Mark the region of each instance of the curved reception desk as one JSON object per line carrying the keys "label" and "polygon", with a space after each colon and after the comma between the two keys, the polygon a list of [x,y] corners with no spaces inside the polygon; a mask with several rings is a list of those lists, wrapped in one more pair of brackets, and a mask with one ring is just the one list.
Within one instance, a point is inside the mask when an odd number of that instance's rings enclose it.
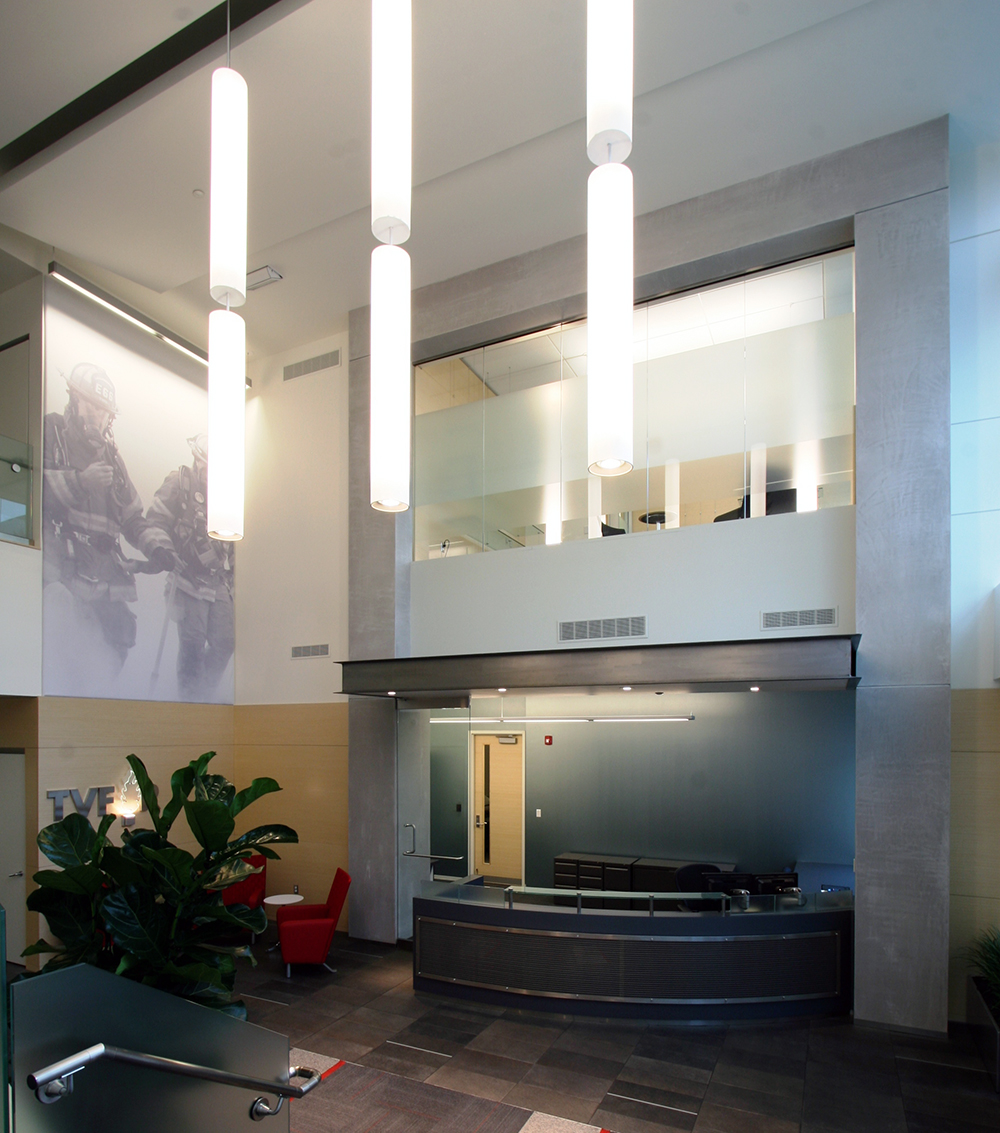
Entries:
{"label": "curved reception desk", "polygon": [[648,894],[487,888],[429,882],[414,903],[414,988],[515,1007],[564,1012],[687,1020],[729,1020],[844,1013],[851,1011],[853,998],[853,898],[850,891],[730,898],[723,894]]}

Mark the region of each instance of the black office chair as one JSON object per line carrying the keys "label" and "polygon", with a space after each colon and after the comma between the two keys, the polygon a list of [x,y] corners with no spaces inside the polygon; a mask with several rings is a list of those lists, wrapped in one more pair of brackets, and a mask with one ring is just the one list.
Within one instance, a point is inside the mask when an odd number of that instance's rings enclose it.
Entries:
{"label": "black office chair", "polygon": [[[678,892],[707,892],[706,874],[720,872],[717,866],[705,863],[691,863],[678,868],[674,879]],[[695,912],[719,908],[718,902],[695,900],[681,902],[682,907],[688,911]]]}

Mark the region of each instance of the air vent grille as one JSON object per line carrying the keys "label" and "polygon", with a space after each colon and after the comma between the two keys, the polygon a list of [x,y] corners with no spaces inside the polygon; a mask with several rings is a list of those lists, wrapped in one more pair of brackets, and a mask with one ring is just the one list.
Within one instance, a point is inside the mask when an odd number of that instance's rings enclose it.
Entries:
{"label": "air vent grille", "polygon": [[647,635],[646,616],[625,617],[558,622],[558,641],[563,642],[590,640],[606,640],[636,638],[642,638]]}
{"label": "air vent grille", "polygon": [[761,612],[761,629],[766,630],[809,627],[825,627],[838,626],[838,607],[833,607],[783,611]]}
{"label": "air vent grille", "polygon": [[291,650],[291,659],[299,659],[329,656],[329,644],[317,644],[315,645],[305,645],[293,646]]}
{"label": "air vent grille", "polygon": [[339,349],[293,364],[284,367],[282,380],[287,381],[325,369],[339,367],[341,363],[341,351]]}

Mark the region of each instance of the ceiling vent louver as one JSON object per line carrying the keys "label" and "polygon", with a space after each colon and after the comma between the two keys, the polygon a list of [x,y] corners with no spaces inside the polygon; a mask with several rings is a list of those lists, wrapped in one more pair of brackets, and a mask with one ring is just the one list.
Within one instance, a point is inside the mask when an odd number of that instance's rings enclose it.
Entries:
{"label": "ceiling vent louver", "polygon": [[838,607],[825,607],[820,608],[784,611],[761,612],[761,630],[767,630],[810,627],[834,627],[838,625]]}
{"label": "ceiling vent louver", "polygon": [[563,621],[558,623],[558,639],[560,643],[579,641],[610,640],[636,638],[643,638],[647,636],[647,621],[646,616],[581,620],[575,621]]}
{"label": "ceiling vent louver", "polygon": [[317,644],[315,645],[305,645],[293,646],[291,650],[291,659],[299,659],[329,656],[329,644]]}
{"label": "ceiling vent louver", "polygon": [[283,372],[283,380],[287,381],[326,369],[341,366],[341,351],[339,349],[293,364],[285,366]]}

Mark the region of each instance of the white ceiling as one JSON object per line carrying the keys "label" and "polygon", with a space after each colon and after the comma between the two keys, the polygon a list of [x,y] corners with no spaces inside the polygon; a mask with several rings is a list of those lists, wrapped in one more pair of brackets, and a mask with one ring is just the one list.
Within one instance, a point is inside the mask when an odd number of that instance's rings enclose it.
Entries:
{"label": "white ceiling", "polygon": [[[633,157],[639,213],[950,112],[965,145],[1000,136],[999,3],[983,0],[636,0],[636,121]],[[585,225],[585,6],[582,0],[419,0],[414,6],[414,197],[411,251],[415,287],[582,232]],[[271,262],[286,279],[251,295],[245,308],[250,346],[258,357],[321,338],[342,324],[344,311],[366,302],[368,270],[369,0],[288,0],[287,14],[233,48],[233,63],[250,87],[250,267]],[[0,222],[45,244],[195,341],[203,342],[207,310],[207,197],[194,198],[192,189],[207,189],[209,82],[217,57],[0,191]],[[8,0],[0,8],[0,105],[6,107],[1,144],[212,6],[204,0],[181,7],[138,0]]]}

